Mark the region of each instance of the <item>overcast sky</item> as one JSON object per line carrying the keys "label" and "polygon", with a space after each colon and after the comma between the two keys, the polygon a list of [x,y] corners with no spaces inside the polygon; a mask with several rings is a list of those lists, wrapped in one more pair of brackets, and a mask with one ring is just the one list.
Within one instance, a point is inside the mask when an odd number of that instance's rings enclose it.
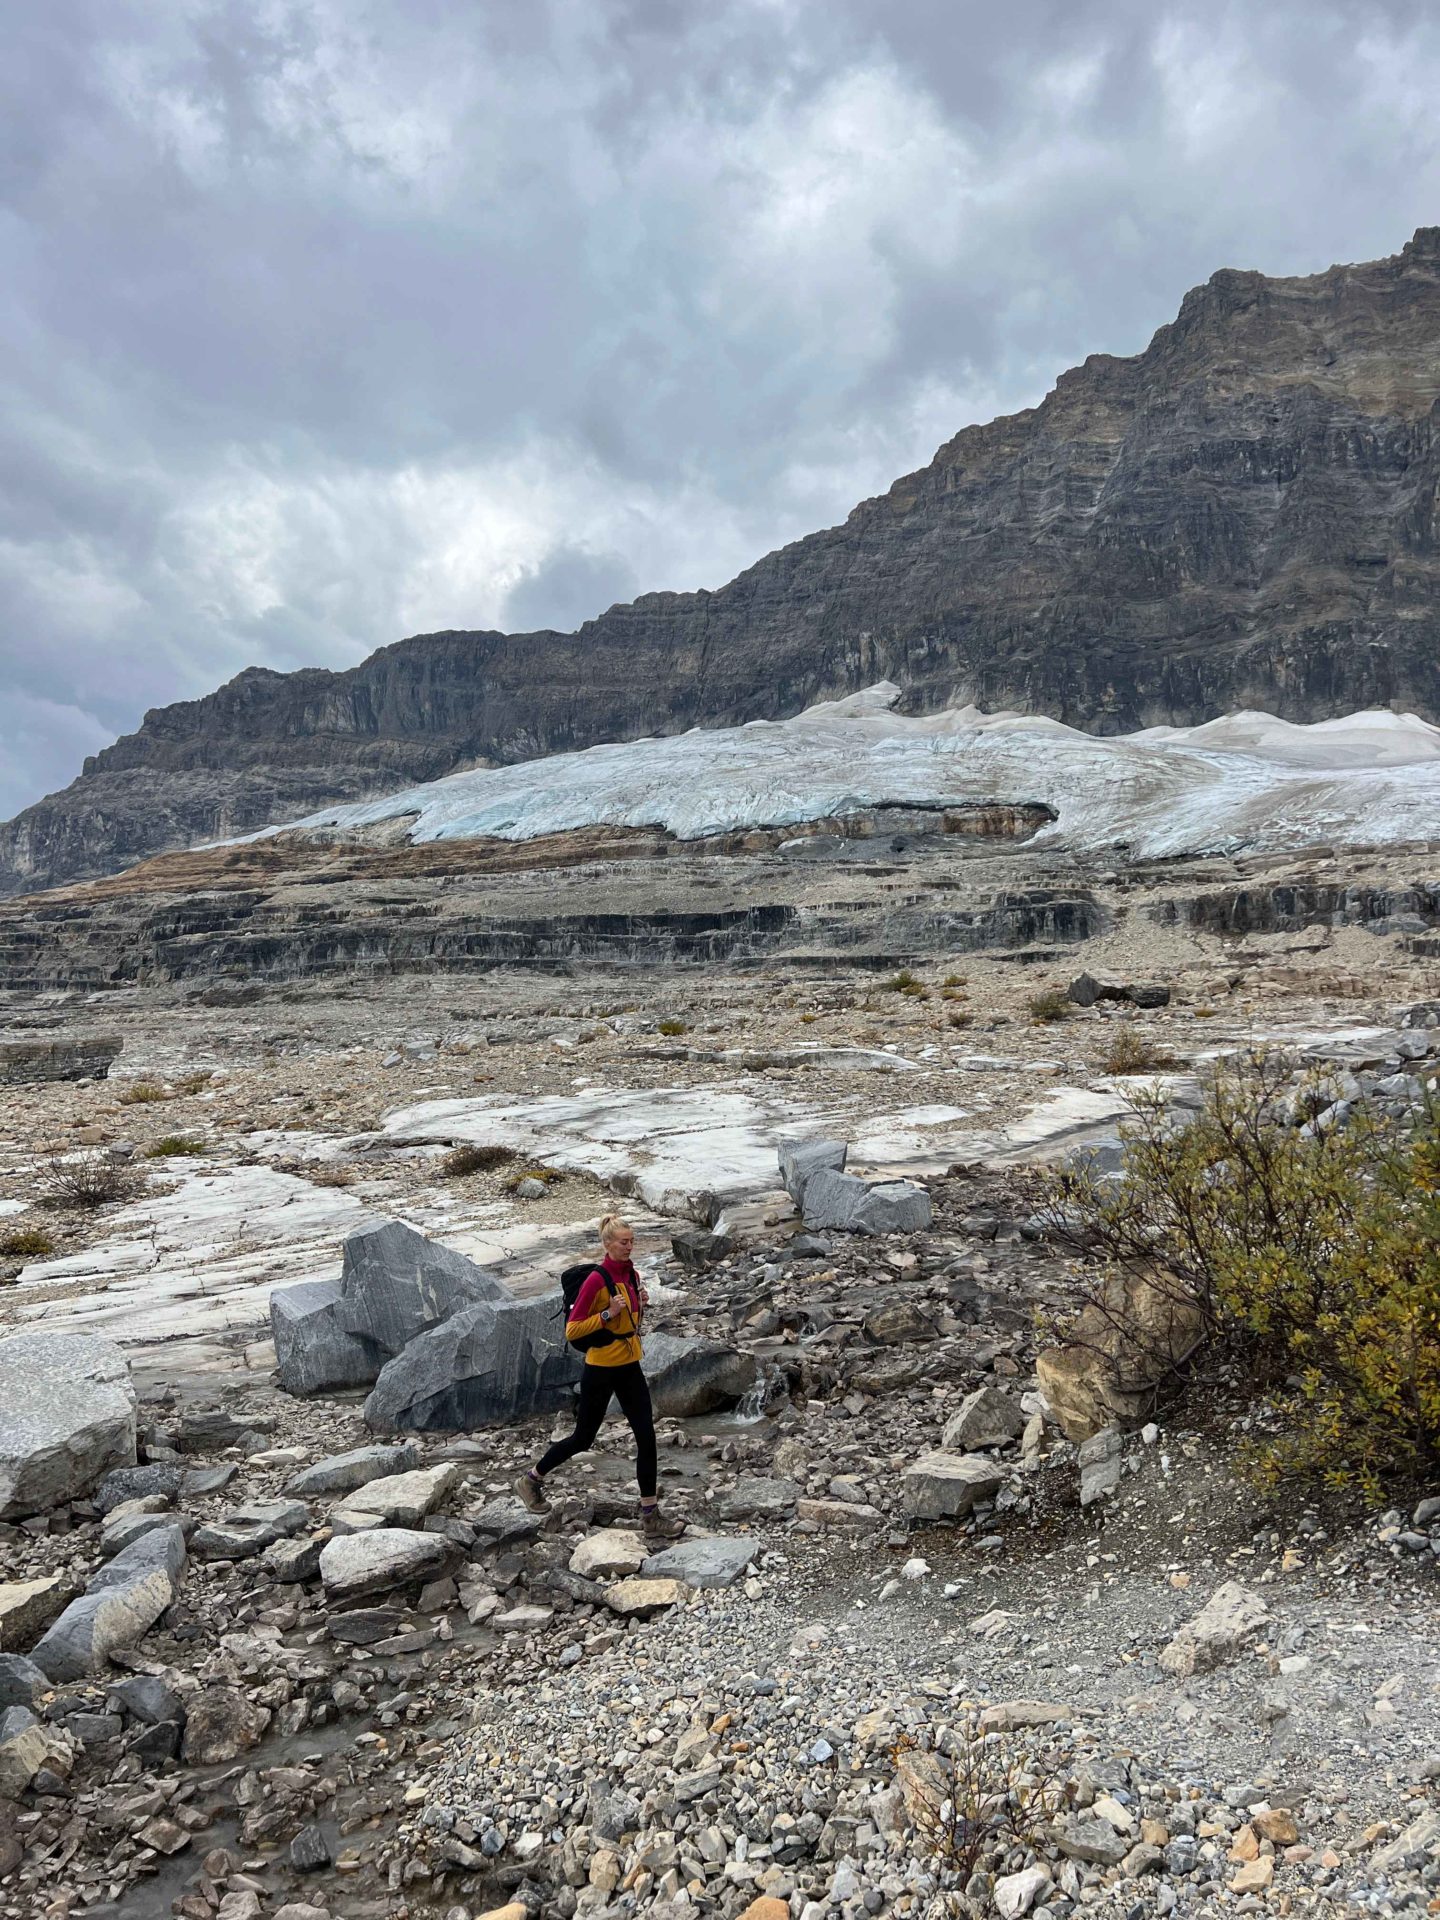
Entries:
{"label": "overcast sky", "polygon": [[1287,274],[1395,252],[1417,225],[1440,221],[1440,20],[1421,4],[1249,0],[540,0],[12,0],[0,73],[0,818],[59,785],[149,706],[206,692],[249,664],[345,666],[402,635],[447,627],[566,628],[643,589],[716,586],[762,552],[843,515],[969,422],[1032,403],[1087,351],[1138,351],[1188,288],[1227,264]]}

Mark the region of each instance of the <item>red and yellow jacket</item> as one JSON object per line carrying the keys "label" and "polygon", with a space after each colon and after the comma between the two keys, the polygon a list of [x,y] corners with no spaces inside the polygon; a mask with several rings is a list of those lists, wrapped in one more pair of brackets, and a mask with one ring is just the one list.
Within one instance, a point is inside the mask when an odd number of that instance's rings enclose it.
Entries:
{"label": "red and yellow jacket", "polygon": [[[573,1340],[598,1331],[609,1332],[613,1337],[610,1342],[584,1350],[584,1364],[611,1368],[641,1361],[639,1278],[633,1264],[606,1258],[584,1282],[566,1323],[566,1338]],[[606,1325],[601,1321],[601,1313],[617,1299],[623,1309]]]}

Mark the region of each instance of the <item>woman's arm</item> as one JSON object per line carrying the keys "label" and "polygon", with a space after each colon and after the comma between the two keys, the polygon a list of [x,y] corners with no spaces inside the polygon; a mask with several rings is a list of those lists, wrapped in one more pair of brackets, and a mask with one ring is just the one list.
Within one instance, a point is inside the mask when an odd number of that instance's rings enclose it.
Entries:
{"label": "woman's arm", "polygon": [[600,1296],[606,1289],[607,1284],[603,1275],[597,1270],[583,1284],[567,1320],[565,1331],[568,1340],[581,1339],[600,1330],[602,1325],[599,1303]]}

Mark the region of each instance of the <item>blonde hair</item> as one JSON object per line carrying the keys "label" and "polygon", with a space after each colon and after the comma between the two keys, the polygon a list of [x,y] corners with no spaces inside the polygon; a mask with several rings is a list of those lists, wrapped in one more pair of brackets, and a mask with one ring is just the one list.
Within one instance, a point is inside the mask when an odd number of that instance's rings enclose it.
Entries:
{"label": "blonde hair", "polygon": [[630,1222],[617,1213],[608,1213],[599,1221],[599,1236],[603,1244],[609,1244],[621,1231],[630,1230]]}

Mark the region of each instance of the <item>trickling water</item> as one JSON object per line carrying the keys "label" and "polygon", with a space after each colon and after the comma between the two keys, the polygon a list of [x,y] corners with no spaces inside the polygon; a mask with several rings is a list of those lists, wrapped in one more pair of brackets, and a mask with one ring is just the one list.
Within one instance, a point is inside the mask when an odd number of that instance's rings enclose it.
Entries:
{"label": "trickling water", "polygon": [[762,1361],[758,1368],[755,1381],[738,1403],[729,1418],[737,1424],[752,1424],[763,1417],[769,1405],[785,1393],[785,1380],[780,1368],[772,1361]]}

